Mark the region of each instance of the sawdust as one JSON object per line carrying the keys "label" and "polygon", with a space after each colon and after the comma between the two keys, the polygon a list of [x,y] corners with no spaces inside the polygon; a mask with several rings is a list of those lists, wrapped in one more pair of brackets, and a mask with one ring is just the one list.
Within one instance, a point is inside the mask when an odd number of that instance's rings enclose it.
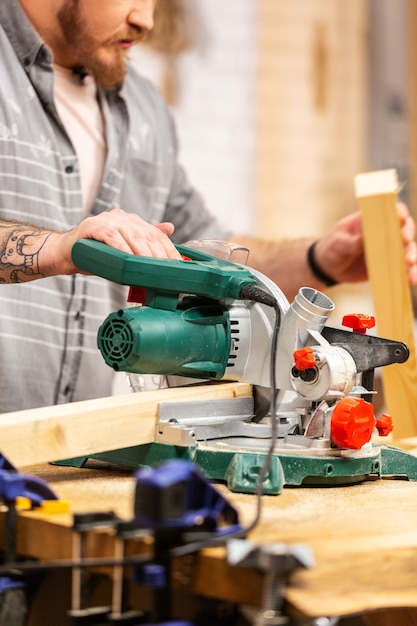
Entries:
{"label": "sawdust", "polygon": [[59,498],[70,501],[71,513],[113,511],[122,518],[129,519],[133,516],[135,482],[131,470],[111,468],[107,465],[96,462],[90,463],[91,467],[83,468],[76,468],[63,466],[47,465],[34,466],[30,468],[30,472],[46,481]]}
{"label": "sawdust", "polygon": [[[417,483],[397,480],[377,480],[344,487],[286,487],[279,496],[263,496],[261,522],[258,528],[253,531],[253,540],[267,540],[293,542],[313,542],[318,543],[332,539],[345,541],[347,537],[356,538],[370,538],[374,536],[393,536],[393,527],[398,534],[410,532],[410,517],[417,520]],[[232,494],[231,499],[238,511],[244,524],[248,524],[254,518],[256,501],[254,495]],[[403,512],[403,501],[407,500],[407,517]],[[223,492],[227,497],[227,489]]]}

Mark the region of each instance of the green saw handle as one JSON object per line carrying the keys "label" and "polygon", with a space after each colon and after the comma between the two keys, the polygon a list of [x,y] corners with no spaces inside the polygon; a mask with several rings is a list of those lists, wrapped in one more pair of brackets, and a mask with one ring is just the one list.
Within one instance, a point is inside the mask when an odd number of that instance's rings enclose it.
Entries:
{"label": "green saw handle", "polygon": [[256,285],[257,281],[249,270],[244,266],[235,264],[185,246],[177,246],[178,251],[190,260],[176,260],[139,256],[123,252],[101,242],[90,239],[83,239],[75,243],[72,250],[72,259],[76,266],[82,270],[119,284],[150,289],[172,295],[182,293],[193,294],[218,300],[228,298],[239,299],[243,287],[251,284]]}

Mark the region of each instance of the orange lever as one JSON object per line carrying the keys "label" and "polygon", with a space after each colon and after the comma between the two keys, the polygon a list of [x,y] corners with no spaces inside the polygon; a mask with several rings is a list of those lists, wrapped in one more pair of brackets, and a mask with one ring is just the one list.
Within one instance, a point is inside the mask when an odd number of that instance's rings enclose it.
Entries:
{"label": "orange lever", "polygon": [[365,334],[367,329],[373,328],[375,325],[375,317],[371,315],[362,314],[349,314],[344,316],[342,320],[342,324],[347,327],[358,333]]}
{"label": "orange lever", "polygon": [[307,369],[313,368],[316,364],[313,348],[310,346],[298,349],[294,352],[294,358],[295,366],[298,370],[303,371]]}

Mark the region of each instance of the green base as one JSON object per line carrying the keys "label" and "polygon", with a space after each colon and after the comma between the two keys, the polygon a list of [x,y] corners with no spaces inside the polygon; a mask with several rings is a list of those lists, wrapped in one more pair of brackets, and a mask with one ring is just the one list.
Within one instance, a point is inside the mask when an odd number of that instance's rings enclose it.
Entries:
{"label": "green base", "polygon": [[[395,476],[417,481],[417,458],[395,447],[377,445],[372,447],[371,452],[363,457],[324,457],[274,453],[270,468],[263,482],[262,493],[275,495],[281,493],[284,486],[317,485],[345,485],[363,481],[369,478]],[[57,465],[82,467],[90,458],[134,469],[156,465],[173,458],[180,458],[194,462],[199,466],[208,478],[225,482],[231,491],[245,493],[256,493],[258,477],[266,457],[265,453],[219,449],[215,447],[203,446],[192,449],[155,442],[151,444],[115,450],[103,453],[56,462]]]}

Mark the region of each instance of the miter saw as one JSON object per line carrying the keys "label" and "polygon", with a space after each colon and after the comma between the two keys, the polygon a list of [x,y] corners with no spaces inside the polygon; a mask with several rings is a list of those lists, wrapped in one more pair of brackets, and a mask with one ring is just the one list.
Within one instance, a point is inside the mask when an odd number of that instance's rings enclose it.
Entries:
{"label": "miter saw", "polygon": [[[161,404],[154,443],[100,454],[90,457],[131,467],[148,466],[175,457],[196,461],[210,478],[224,480],[231,490],[253,493],[267,454],[272,456],[262,486],[263,493],[278,494],[284,485],[319,484],[349,484],[370,478],[396,475],[417,481],[417,459],[393,446],[372,444],[373,434],[386,435],[393,429],[390,416],[375,417],[372,401],[374,368],[407,361],[409,354],[406,344],[366,334],[373,318],[359,315],[348,316],[344,323],[353,330],[333,328],[326,324],[334,308],[332,300],[324,293],[308,287],[301,288],[291,305],[272,280],[252,269],[208,254],[201,246],[177,246],[183,260],[159,259],[129,255],[94,240],[81,240],[73,246],[73,260],[80,269],[130,287],[134,304],[109,315],[98,330],[98,346],[106,363],[116,371],[126,371],[130,376],[151,374],[180,377],[187,383],[198,381],[239,381],[253,384],[254,398]],[[72,465],[84,465],[85,457],[63,462]]]}

